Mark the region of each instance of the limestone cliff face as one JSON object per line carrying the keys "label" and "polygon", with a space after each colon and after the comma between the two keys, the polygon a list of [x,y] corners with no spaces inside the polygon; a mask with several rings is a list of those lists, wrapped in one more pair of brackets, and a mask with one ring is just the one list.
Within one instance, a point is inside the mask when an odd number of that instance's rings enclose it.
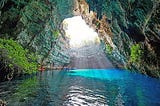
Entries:
{"label": "limestone cliff face", "polygon": [[66,18],[73,16],[72,12],[72,8],[74,4],[73,0],[0,0],[0,81],[11,80],[12,78],[17,77],[23,74],[29,74],[37,71],[37,67],[45,65],[46,66],[64,66],[70,63],[70,57],[66,50],[69,44],[61,29],[61,22]]}
{"label": "limestone cliff face", "polygon": [[107,43],[106,49],[108,49],[108,43],[110,46],[108,51],[112,53],[108,53],[113,61],[126,68],[139,71],[144,74],[148,74],[148,75],[156,77],[160,77],[160,11],[159,4],[160,6],[160,1],[156,0],[147,0],[143,1],[137,0],[76,0],[75,7],[74,11],[75,15],[82,15],[86,22],[98,32],[99,36],[106,45]]}
{"label": "limestone cliff face", "polygon": [[54,63],[54,65],[63,65],[67,63],[69,63],[70,59],[67,53],[64,52],[67,47],[67,42],[63,34],[60,29],[61,23],[65,18],[73,16],[72,13],[73,1],[71,0],[65,0],[61,1],[57,0],[28,0],[24,1],[10,0],[3,0],[1,1],[0,2],[0,38],[11,39],[13,39],[20,43],[24,48],[28,49],[33,52],[35,52],[38,56],[38,60],[40,64],[44,63],[42,64]]}
{"label": "limestone cliff face", "polygon": [[155,77],[160,77],[160,0],[28,0],[24,1],[14,0],[0,0],[0,38],[7,39],[13,39],[21,44],[25,48],[30,50],[38,55],[39,63],[43,63],[47,64],[50,63],[54,63],[58,65],[64,65],[68,63],[70,59],[68,54],[63,51],[68,47],[68,43],[61,27],[61,23],[63,19],[71,17],[77,15],[81,15],[88,25],[89,25],[97,31],[104,47],[104,49],[113,62],[119,66],[127,68],[138,71],[145,74]]}

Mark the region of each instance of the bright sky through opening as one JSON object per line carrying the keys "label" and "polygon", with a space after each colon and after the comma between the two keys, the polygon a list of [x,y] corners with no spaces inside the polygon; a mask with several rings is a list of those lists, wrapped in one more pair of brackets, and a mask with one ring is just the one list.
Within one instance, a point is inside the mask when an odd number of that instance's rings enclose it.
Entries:
{"label": "bright sky through opening", "polygon": [[82,18],[81,16],[76,16],[74,17],[65,19],[63,22],[63,29],[65,30],[66,36],[70,38],[70,46],[73,47],[80,47],[88,44],[95,43],[99,43],[99,39],[98,35],[93,29],[88,26]]}

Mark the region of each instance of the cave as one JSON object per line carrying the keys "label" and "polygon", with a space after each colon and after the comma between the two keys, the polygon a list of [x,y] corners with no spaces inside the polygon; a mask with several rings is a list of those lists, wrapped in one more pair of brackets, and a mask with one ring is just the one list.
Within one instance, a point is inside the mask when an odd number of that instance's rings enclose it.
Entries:
{"label": "cave", "polygon": [[160,105],[160,80],[160,50],[159,43],[160,39],[159,35],[160,29],[159,10],[160,1],[154,0],[144,0],[146,1],[130,0],[127,1],[123,0],[1,0],[0,3],[0,82],[0,105],[4,106],[8,105],[10,106],[15,105],[26,106],[30,105],[45,106],[115,106],[143,106],[156,106]]}

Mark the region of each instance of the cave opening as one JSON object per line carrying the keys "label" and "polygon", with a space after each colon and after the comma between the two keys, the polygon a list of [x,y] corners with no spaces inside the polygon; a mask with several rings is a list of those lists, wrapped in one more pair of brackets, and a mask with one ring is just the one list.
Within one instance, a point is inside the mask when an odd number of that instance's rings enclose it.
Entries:
{"label": "cave opening", "polygon": [[73,17],[64,19],[62,23],[64,31],[65,31],[65,37],[66,35],[68,39],[69,37],[69,43],[71,48],[77,48],[82,47],[88,45],[97,44],[101,43],[100,42],[97,32],[94,31],[94,29],[90,28],[89,25],[86,24],[85,20],[83,20],[81,16],[75,16]]}

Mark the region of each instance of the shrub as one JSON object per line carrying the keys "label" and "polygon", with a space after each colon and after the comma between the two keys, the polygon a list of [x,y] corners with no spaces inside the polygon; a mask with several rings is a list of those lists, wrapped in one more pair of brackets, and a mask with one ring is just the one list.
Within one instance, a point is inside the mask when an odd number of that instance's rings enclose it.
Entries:
{"label": "shrub", "polygon": [[60,33],[59,30],[54,30],[53,32],[52,30],[54,38],[57,39]]}
{"label": "shrub", "polygon": [[140,44],[135,44],[131,46],[131,50],[130,61],[133,62],[139,62],[142,56],[143,52],[140,46]]}
{"label": "shrub", "polygon": [[113,49],[109,44],[106,44],[106,53],[107,53],[111,54]]}
{"label": "shrub", "polygon": [[4,67],[9,67],[13,72],[17,71],[17,70],[22,72],[25,73],[29,74],[35,72],[37,69],[37,63],[36,61],[37,59],[33,53],[29,53],[29,51],[24,49],[21,45],[16,42],[12,40],[10,40],[0,39],[0,47],[1,53],[4,53],[2,54],[1,54],[0,58],[1,62],[0,63],[6,66],[2,66]]}

